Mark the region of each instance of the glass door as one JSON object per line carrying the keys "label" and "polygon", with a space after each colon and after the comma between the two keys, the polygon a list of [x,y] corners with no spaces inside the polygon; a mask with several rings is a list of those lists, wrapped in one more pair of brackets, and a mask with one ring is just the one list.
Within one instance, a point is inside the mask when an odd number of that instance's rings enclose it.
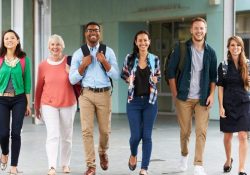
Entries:
{"label": "glass door", "polygon": [[175,109],[174,105],[172,101],[172,98],[169,87],[166,82],[165,80],[164,71],[164,61],[167,56],[172,50],[175,44],[180,41],[187,40],[190,38],[190,32],[189,32],[191,20],[193,18],[185,18],[185,20],[181,20],[165,21],[150,22],[149,26],[149,30],[151,37],[151,52],[159,56],[161,63],[161,67],[162,77],[161,82],[160,82],[158,87],[159,93],[158,103],[159,113],[164,114],[173,114],[175,113]]}

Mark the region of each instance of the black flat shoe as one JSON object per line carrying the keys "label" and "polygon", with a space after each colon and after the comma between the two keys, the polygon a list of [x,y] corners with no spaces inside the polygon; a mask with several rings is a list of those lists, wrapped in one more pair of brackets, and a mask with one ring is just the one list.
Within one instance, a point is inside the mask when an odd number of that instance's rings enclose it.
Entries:
{"label": "black flat shoe", "polygon": [[137,156],[136,159],[136,163],[134,165],[130,163],[130,160],[132,156],[131,154],[128,162],[128,166],[131,171],[134,171],[136,169],[137,163]]}
{"label": "black flat shoe", "polygon": [[227,173],[231,171],[232,167],[233,159],[231,157],[231,161],[230,166],[226,166],[224,165],[223,167],[224,173]]}
{"label": "black flat shoe", "polygon": [[247,175],[247,173],[243,172],[239,172],[239,175]]}

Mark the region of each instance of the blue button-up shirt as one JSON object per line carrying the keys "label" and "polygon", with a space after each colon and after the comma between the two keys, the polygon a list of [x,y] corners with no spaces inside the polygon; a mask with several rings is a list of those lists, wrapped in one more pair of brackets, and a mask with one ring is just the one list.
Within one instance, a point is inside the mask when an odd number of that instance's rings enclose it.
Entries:
{"label": "blue button-up shirt", "polygon": [[116,57],[112,49],[106,46],[106,50],[105,57],[111,66],[111,69],[107,72],[104,71],[101,64],[97,59],[96,55],[98,51],[100,44],[98,43],[95,47],[91,48],[88,45],[90,52],[90,54],[92,58],[92,61],[90,65],[89,64],[82,76],[78,71],[78,68],[82,62],[82,60],[84,56],[82,51],[81,48],[75,51],[72,57],[72,60],[69,75],[69,79],[71,83],[71,84],[75,84],[81,81],[82,88],[83,87],[101,88],[111,86],[111,84],[109,78],[110,77],[117,80],[119,77],[119,71],[117,62]]}

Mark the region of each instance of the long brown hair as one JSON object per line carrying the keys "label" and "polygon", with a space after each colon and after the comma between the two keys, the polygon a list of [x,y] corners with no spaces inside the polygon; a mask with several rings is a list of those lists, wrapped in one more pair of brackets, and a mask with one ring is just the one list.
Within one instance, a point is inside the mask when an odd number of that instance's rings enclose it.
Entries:
{"label": "long brown hair", "polygon": [[[227,44],[227,48],[229,49],[230,44],[233,39],[237,44],[241,46],[241,53],[240,53],[238,62],[239,68],[244,85],[244,87],[247,91],[249,89],[248,74],[248,67],[247,60],[244,49],[245,49],[244,47],[244,43],[241,37],[237,36],[231,36],[228,40]],[[228,50],[227,54],[228,59],[232,59],[232,56],[229,50]]]}
{"label": "long brown hair", "polygon": [[[0,57],[4,57],[5,56],[7,52],[7,48],[4,45],[4,38],[5,34],[10,32],[14,34],[19,41],[20,39],[20,38],[18,34],[13,30],[9,29],[10,30],[5,31],[2,36],[1,44],[0,49]],[[26,53],[22,50],[20,42],[19,42],[16,47],[16,49],[14,55],[15,56],[19,58],[25,57],[26,55]]]}

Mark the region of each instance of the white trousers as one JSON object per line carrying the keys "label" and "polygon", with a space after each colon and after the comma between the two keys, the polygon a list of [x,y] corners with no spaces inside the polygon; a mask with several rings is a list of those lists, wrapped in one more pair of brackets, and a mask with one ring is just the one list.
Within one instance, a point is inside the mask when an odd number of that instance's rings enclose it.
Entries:
{"label": "white trousers", "polygon": [[49,169],[52,167],[56,168],[57,164],[58,154],[59,152],[59,158],[60,156],[59,162],[61,166],[69,166],[71,157],[72,144],[73,128],[74,119],[77,105],[75,103],[75,105],[68,107],[57,108],[47,105],[43,105],[41,106],[41,110],[42,116],[46,126],[47,131],[46,150],[48,159],[48,163]]}

